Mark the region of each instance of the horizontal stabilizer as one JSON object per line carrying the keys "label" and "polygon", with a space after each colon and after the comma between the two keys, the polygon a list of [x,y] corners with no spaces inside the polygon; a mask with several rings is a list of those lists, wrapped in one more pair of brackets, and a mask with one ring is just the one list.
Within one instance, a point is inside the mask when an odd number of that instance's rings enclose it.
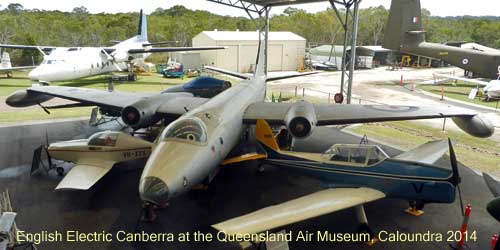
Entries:
{"label": "horizontal stabilizer", "polygon": [[422,30],[413,30],[411,31],[407,31],[407,33],[411,34],[415,34],[416,35],[426,33],[426,31]]}
{"label": "horizontal stabilizer", "polygon": [[204,66],[204,68],[212,71],[224,74],[235,77],[245,80],[251,79],[250,78],[250,77],[243,74],[227,70],[219,68],[208,66]]}
{"label": "horizontal stabilizer", "polygon": [[228,158],[223,161],[222,161],[221,165],[225,165],[242,162],[263,159],[267,158],[267,155],[265,154],[253,153],[248,153],[246,154],[230,158]]}
{"label": "horizontal stabilizer", "polygon": [[316,217],[380,199],[385,197],[385,194],[377,190],[369,188],[341,188],[337,189],[327,189],[292,200],[278,205],[270,206],[240,217],[234,218],[224,222],[213,225],[214,228],[229,235],[240,234],[247,234],[257,233]]}
{"label": "horizontal stabilizer", "polygon": [[82,165],[75,165],[67,174],[59,184],[56,188],[56,190],[66,189],[87,190],[89,189],[108,172],[109,172],[114,164],[115,163],[111,163],[106,166],[102,166],[96,167],[98,166]]}
{"label": "horizontal stabilizer", "polygon": [[462,77],[452,75],[444,74],[433,74],[434,77],[441,77],[443,78],[457,80],[466,82],[476,84],[483,86],[487,85],[488,83],[489,82],[479,80],[477,79],[473,79]]}
{"label": "horizontal stabilizer", "polygon": [[165,41],[161,42],[149,43],[145,43],[141,46],[145,47],[150,46],[162,45],[175,43],[179,43],[179,41]]}
{"label": "horizontal stabilizer", "polygon": [[294,74],[281,76],[273,77],[268,77],[266,81],[273,81],[286,79],[298,77],[310,75],[316,74],[321,72],[308,72],[306,73]]}
{"label": "horizontal stabilizer", "polygon": [[135,49],[131,49],[127,52],[131,54],[150,53],[171,52],[190,51],[212,50],[216,50],[225,49],[225,47],[154,47],[154,48]]}
{"label": "horizontal stabilizer", "polygon": [[402,160],[407,161],[419,162],[429,164],[433,164],[445,154],[448,149],[448,144],[447,140],[437,140],[435,141],[431,141],[419,146],[416,148],[403,153],[399,155],[394,157],[394,159]]}

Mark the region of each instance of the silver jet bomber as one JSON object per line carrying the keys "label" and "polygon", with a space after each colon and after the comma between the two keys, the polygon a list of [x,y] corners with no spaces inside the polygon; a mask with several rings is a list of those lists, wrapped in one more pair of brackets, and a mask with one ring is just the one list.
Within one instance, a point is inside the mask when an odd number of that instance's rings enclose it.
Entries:
{"label": "silver jet bomber", "polygon": [[488,137],[494,132],[494,128],[490,122],[472,111],[445,107],[428,107],[373,105],[343,105],[315,104],[305,101],[293,103],[272,103],[264,101],[266,94],[266,82],[276,79],[268,78],[265,68],[266,46],[260,46],[255,74],[251,77],[215,68],[210,69],[242,78],[242,82],[214,97],[198,107],[191,110],[166,127],[158,139],[141,177],[139,190],[141,198],[146,204],[165,205],[169,200],[186,192],[196,185],[213,179],[222,161],[238,162],[255,159],[244,154],[236,160],[225,158],[240,142],[244,131],[259,119],[263,119],[272,125],[286,125],[290,134],[296,138],[304,138],[310,135],[316,126],[387,121],[452,117],[456,124],[470,134],[480,137]]}

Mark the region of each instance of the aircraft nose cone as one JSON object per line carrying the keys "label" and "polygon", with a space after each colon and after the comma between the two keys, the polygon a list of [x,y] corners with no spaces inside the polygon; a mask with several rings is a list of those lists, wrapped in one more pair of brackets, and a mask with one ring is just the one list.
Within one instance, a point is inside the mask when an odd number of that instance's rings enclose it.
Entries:
{"label": "aircraft nose cone", "polygon": [[160,179],[156,177],[149,176],[141,179],[140,184],[139,190],[141,199],[144,201],[150,202],[156,204],[162,204],[167,202],[169,197],[169,190],[165,182]]}
{"label": "aircraft nose cone", "polygon": [[40,75],[40,71],[39,70],[35,68],[34,70],[33,68],[33,70],[29,72],[28,76],[30,80],[35,80],[33,81],[39,80]]}

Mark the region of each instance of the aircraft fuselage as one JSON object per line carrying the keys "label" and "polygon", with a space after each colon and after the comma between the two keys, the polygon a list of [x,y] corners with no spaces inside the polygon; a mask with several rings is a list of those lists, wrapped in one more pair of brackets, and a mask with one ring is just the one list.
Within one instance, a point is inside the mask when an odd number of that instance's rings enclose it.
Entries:
{"label": "aircraft fuselage", "polygon": [[449,181],[453,174],[450,170],[423,163],[404,161],[393,159],[386,159],[375,164],[366,166],[341,165],[329,162],[320,162],[278,153],[272,151],[266,162],[276,165],[290,168],[320,180],[327,185],[331,185],[335,187],[369,187],[383,192],[389,198],[405,199],[406,200],[442,203],[452,203],[455,199],[455,186]]}
{"label": "aircraft fuselage", "polygon": [[206,179],[211,179],[218,169],[220,163],[239,142],[243,131],[243,115],[246,109],[250,104],[264,100],[266,84],[264,76],[246,80],[216,96],[201,106],[188,112],[165,128],[148,161],[141,177],[140,188],[141,199],[150,203],[160,204],[191,189],[195,185],[199,184]]}

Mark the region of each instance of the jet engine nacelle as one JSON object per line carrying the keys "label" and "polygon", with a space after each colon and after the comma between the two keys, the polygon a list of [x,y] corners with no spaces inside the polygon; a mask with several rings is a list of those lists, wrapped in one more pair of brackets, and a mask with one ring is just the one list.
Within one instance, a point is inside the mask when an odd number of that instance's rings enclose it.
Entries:
{"label": "jet engine nacelle", "polygon": [[471,117],[456,117],[452,118],[455,124],[464,131],[473,136],[478,137],[484,138],[489,137],[494,134],[494,127],[490,120],[486,118],[483,115],[479,114]]}
{"label": "jet engine nacelle", "polygon": [[293,136],[297,138],[303,138],[307,137],[311,134],[317,123],[317,119],[315,110],[313,104],[307,101],[302,100],[292,105],[288,111],[285,119],[285,123],[288,129],[289,133]]}
{"label": "jet engine nacelle", "polygon": [[130,60],[130,58],[129,54],[123,51],[117,51],[112,54],[112,56],[114,60],[114,62],[119,63],[126,62]]}
{"label": "jet engine nacelle", "polygon": [[124,123],[134,128],[144,128],[152,125],[160,119],[156,116],[156,112],[162,103],[163,98],[162,100],[161,96],[155,96],[157,97],[145,98],[136,102],[131,105],[127,106],[123,109],[121,113],[121,117]]}
{"label": "jet engine nacelle", "polygon": [[39,93],[29,92],[26,90],[18,90],[12,94],[7,97],[6,102],[9,106],[14,107],[27,107],[39,104],[47,101],[53,98],[52,96],[41,94]]}

